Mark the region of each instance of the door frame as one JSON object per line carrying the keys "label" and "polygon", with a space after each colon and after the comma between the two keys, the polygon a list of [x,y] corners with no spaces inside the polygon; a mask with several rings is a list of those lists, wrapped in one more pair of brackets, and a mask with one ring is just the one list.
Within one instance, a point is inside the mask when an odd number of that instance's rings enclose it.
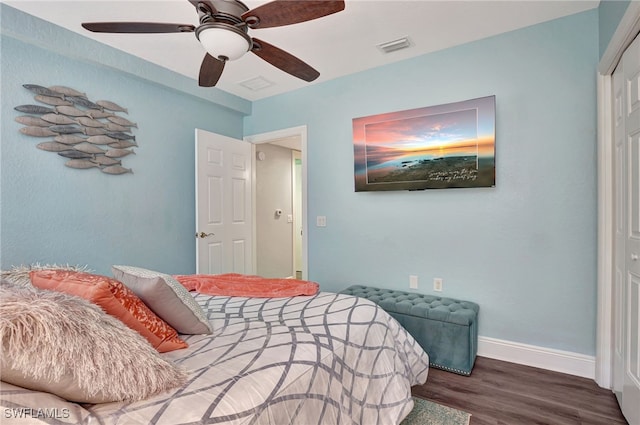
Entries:
{"label": "door frame", "polygon": [[[252,135],[243,137],[243,140],[252,144],[252,177],[253,215],[255,224],[256,210],[256,145],[266,143],[272,142],[276,140],[291,137],[299,137],[301,142],[302,166],[302,227],[303,231],[302,238],[302,279],[308,279],[308,237],[307,202],[308,198],[307,183],[307,125],[300,126]],[[257,260],[256,227],[254,224],[253,231],[253,269],[257,271]]]}
{"label": "door frame", "polygon": [[[305,191],[302,187],[302,145],[300,151],[294,150],[291,151],[291,163],[292,185],[292,193],[293,207],[292,211],[294,215],[292,225],[293,225],[292,240],[293,251],[292,266],[292,275],[295,279],[297,275],[296,259],[297,261],[297,251],[296,246],[299,239],[300,245],[300,256],[299,260],[301,269],[303,268],[302,251],[302,242],[304,238],[302,227],[306,220],[303,219],[302,208],[302,198],[297,195],[296,191],[297,171],[296,160],[300,159],[300,178],[299,182],[300,188],[300,195],[304,195]],[[295,213],[298,202],[300,203],[300,211],[298,218]],[[299,222],[301,230],[300,235],[298,235],[297,228]],[[302,269],[300,271],[302,278]]]}
{"label": "door frame", "polygon": [[640,2],[631,1],[628,6],[598,65],[597,86],[597,162],[598,182],[597,187],[598,221],[597,240],[598,244],[597,279],[597,326],[596,349],[595,382],[603,388],[612,388],[613,337],[612,333],[613,317],[613,261],[614,231],[613,226],[614,208],[612,191],[614,178],[613,173],[613,119],[612,110],[613,102],[611,94],[613,72],[624,52],[640,31]]}

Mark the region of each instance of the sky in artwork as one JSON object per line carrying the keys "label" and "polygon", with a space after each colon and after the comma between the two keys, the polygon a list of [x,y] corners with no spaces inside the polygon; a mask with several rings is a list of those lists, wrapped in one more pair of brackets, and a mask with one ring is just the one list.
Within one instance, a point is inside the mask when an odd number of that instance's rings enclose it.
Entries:
{"label": "sky in artwork", "polygon": [[495,139],[494,96],[469,101],[411,110],[381,114],[354,119],[354,146],[356,174],[376,170],[380,171],[384,170],[391,171],[395,168],[403,167],[416,162],[448,157],[493,157],[495,153],[494,146]]}
{"label": "sky in artwork", "polygon": [[493,153],[493,145],[490,140],[478,137],[478,125],[477,110],[473,108],[437,114],[368,123],[364,127],[365,152],[367,167],[383,166],[395,166],[412,160],[429,159],[451,156],[480,156]]}

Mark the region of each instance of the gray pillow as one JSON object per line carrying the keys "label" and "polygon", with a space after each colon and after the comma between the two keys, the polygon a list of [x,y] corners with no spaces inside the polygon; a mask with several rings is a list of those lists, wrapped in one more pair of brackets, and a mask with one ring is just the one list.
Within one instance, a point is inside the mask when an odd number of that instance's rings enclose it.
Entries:
{"label": "gray pillow", "polygon": [[187,375],[185,371],[165,359],[140,335],[90,302],[78,297],[58,292],[20,286],[4,281],[0,285],[0,344],[2,351],[0,362],[0,376],[3,381],[31,390],[48,392],[73,402],[86,403],[95,403],[145,399],[153,395],[183,385],[186,381]]}
{"label": "gray pillow", "polygon": [[211,326],[204,312],[184,286],[169,275],[137,267],[129,266],[115,265],[111,267],[115,278],[127,286],[155,313],[181,334],[208,334],[212,332]]}

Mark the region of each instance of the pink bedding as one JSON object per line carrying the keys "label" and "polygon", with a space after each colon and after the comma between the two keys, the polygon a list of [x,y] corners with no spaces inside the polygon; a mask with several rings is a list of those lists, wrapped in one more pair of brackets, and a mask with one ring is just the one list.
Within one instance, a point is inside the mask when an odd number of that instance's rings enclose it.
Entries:
{"label": "pink bedding", "polygon": [[173,277],[190,291],[195,291],[203,294],[228,296],[273,298],[280,297],[288,297],[302,295],[315,295],[319,289],[319,285],[314,282],[294,279],[272,278],[264,278],[260,276],[238,274],[236,273],[227,273],[229,274],[209,275],[202,274],[188,275],[176,275]]}

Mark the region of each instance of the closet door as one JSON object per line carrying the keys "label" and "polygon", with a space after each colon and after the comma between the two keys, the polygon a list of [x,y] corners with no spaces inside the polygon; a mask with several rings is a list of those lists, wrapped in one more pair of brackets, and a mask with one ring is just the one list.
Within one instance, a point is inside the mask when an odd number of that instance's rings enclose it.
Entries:
{"label": "closet door", "polygon": [[[614,355],[614,388],[623,413],[630,424],[640,424],[640,230],[640,37],[637,37],[624,54],[614,76],[614,109],[615,119],[614,134],[616,162],[615,194],[616,202],[615,278],[614,289],[615,304],[614,333],[615,346]],[[621,112],[618,116],[617,108]]]}
{"label": "closet door", "polygon": [[625,140],[624,135],[625,131],[624,94],[624,78],[622,64],[619,64],[613,75],[613,91],[612,95],[613,105],[614,146],[613,150],[614,162],[614,187],[613,196],[615,208],[614,213],[614,270],[612,295],[613,299],[612,317],[613,323],[613,373],[612,380],[613,390],[620,404],[622,404],[622,393],[624,381],[625,313],[625,273],[626,217],[626,184]]}

